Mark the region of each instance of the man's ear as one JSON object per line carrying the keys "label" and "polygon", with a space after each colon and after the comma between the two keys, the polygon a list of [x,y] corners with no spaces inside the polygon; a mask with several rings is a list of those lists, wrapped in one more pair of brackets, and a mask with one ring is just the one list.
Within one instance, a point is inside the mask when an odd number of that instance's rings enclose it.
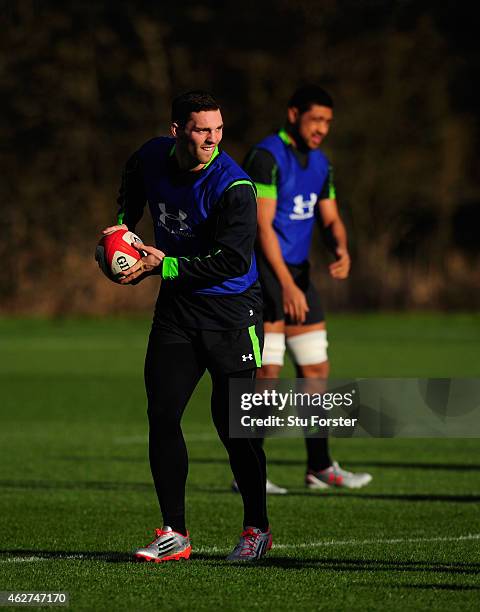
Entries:
{"label": "man's ear", "polygon": [[298,108],[294,107],[289,107],[287,110],[287,116],[289,123],[294,124],[296,123],[298,119],[300,114]]}
{"label": "man's ear", "polygon": [[178,124],[174,122],[174,123],[171,124],[170,128],[170,132],[172,136],[176,138],[178,136],[179,126]]}

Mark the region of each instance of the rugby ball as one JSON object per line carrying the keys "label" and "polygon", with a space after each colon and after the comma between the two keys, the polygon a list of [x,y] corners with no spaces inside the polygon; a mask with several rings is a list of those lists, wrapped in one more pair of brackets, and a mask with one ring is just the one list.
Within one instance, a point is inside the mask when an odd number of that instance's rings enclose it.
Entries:
{"label": "rugby ball", "polygon": [[134,265],[146,253],[138,251],[132,244],[133,242],[142,243],[142,240],[135,234],[128,230],[120,229],[102,237],[96,248],[95,258],[102,272],[111,280],[118,283],[121,274]]}

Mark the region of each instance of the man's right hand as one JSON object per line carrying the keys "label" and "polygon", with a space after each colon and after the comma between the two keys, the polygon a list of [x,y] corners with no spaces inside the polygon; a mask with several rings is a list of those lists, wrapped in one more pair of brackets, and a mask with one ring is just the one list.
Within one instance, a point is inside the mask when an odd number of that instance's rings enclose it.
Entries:
{"label": "man's right hand", "polygon": [[146,245],[136,242],[131,245],[141,252],[147,253],[131,267],[123,273],[119,280],[119,284],[137,284],[141,280],[155,271],[164,259],[165,253],[155,247]]}
{"label": "man's right hand", "polygon": [[102,234],[106,235],[122,229],[124,230],[128,230],[128,229],[127,225],[123,224],[119,225],[117,225],[106,227],[106,228],[102,230]]}
{"label": "man's right hand", "polygon": [[306,299],[306,297],[302,290],[293,282],[287,284],[282,287],[284,310],[285,314],[289,315],[293,322],[300,324],[304,323],[306,318],[306,314],[309,310]]}

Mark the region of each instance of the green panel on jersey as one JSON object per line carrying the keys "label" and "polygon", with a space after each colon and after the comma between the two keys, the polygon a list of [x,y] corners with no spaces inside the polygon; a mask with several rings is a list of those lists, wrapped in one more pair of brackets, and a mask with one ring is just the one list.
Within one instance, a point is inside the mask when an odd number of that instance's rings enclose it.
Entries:
{"label": "green panel on jersey", "polygon": [[163,259],[162,272],[162,278],[166,280],[170,280],[178,277],[178,259],[174,257],[166,257]]}
{"label": "green panel on jersey", "polygon": [[209,161],[204,165],[203,169],[207,168],[219,154],[219,151],[218,146],[216,146],[212,155]]}
{"label": "green panel on jersey", "polygon": [[278,173],[278,166],[275,164],[272,170],[272,176],[271,183],[276,186],[277,186],[278,183],[277,179]]}
{"label": "green panel on jersey", "polygon": [[262,198],[277,199],[277,189],[276,185],[269,185],[255,182],[255,184],[257,191],[257,197]]}
{"label": "green panel on jersey", "polygon": [[248,329],[253,348],[256,365],[259,369],[262,365],[261,354],[259,342],[258,338],[256,334],[255,328],[254,324],[248,328]]}
{"label": "green panel on jersey", "polygon": [[292,143],[290,136],[288,134],[285,129],[281,129],[280,131],[279,129],[278,135],[283,142],[287,145],[291,145]]}
{"label": "green panel on jersey", "polygon": [[210,258],[217,255],[223,251],[221,249],[217,249],[217,250],[204,256],[195,256],[191,257],[185,256],[181,256],[178,258],[189,262],[192,261],[201,261],[205,259]]}
{"label": "green panel on jersey", "polygon": [[256,189],[254,185],[251,181],[247,180],[237,180],[227,187],[226,191],[229,191],[232,187],[240,185],[249,185],[253,190],[256,196]]}
{"label": "green panel on jersey", "polygon": [[336,191],[334,183],[333,174],[333,169],[331,165],[329,167],[328,181],[329,199],[336,199]]}

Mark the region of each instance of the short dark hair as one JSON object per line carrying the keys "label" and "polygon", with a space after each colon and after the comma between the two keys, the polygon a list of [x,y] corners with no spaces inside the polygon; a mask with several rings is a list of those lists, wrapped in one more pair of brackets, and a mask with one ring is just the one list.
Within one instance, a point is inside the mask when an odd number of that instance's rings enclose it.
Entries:
{"label": "short dark hair", "polygon": [[333,109],[333,102],[332,98],[325,90],[318,86],[314,85],[305,85],[297,89],[289,100],[288,105],[289,108],[294,107],[298,109],[301,115],[302,114],[307,111],[315,104]]}
{"label": "short dark hair", "polygon": [[202,90],[193,90],[182,94],[176,97],[172,103],[171,116],[172,122],[183,126],[187,123],[192,112],[196,112],[212,110],[219,110],[219,104],[211,94]]}

